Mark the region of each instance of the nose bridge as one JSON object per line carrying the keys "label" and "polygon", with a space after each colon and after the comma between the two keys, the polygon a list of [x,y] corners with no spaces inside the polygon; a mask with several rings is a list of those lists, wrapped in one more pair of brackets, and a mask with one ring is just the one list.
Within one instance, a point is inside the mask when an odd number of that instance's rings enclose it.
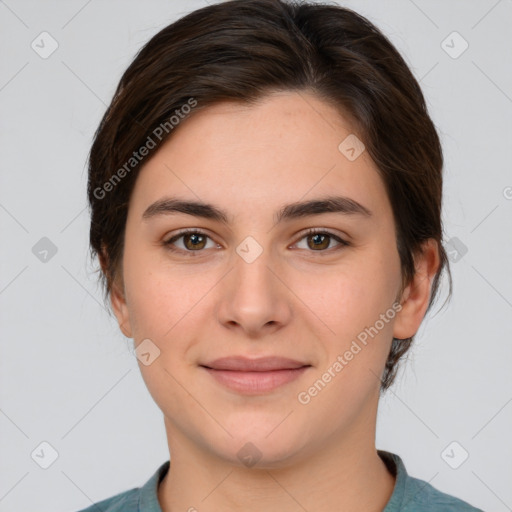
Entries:
{"label": "nose bridge", "polygon": [[252,237],[247,237],[237,246],[233,255],[233,268],[228,277],[229,283],[222,294],[219,312],[219,320],[225,325],[237,325],[248,333],[257,334],[261,329],[286,323],[289,313],[289,306],[287,302],[286,292],[279,280],[274,274],[279,265],[272,257],[272,252],[269,247],[265,247]]}
{"label": "nose bridge", "polygon": [[242,241],[236,249],[236,255],[234,258],[234,269],[232,278],[234,281],[234,288],[238,304],[249,309],[256,307],[261,308],[274,300],[275,287],[273,281],[274,277],[272,273],[269,269],[272,265],[271,251],[268,247],[264,247],[252,237],[248,237]]}

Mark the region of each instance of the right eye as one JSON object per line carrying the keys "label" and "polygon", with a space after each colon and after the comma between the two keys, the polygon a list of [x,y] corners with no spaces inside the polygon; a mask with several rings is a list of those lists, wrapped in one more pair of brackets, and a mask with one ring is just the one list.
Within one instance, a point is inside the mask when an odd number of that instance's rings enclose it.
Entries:
{"label": "right eye", "polygon": [[[202,252],[202,249],[213,247],[206,247],[207,240],[211,238],[207,234],[200,230],[196,229],[186,229],[188,230],[183,230],[169,239],[163,242],[165,247],[172,251],[177,251],[187,253]],[[182,247],[176,247],[174,243],[183,238]],[[217,245],[212,241],[213,246]]]}

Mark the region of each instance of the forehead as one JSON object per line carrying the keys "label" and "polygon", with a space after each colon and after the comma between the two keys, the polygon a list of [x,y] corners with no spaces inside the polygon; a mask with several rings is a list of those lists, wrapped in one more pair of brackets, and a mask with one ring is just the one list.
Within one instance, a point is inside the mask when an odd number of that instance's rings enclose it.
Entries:
{"label": "forehead", "polygon": [[223,205],[237,214],[256,214],[264,206],[276,210],[280,204],[294,202],[314,197],[337,194],[347,196],[381,214],[389,213],[389,204],[377,167],[365,150],[355,159],[347,158],[345,141],[351,142],[356,135],[349,121],[336,109],[312,94],[304,92],[281,92],[266,96],[253,105],[230,102],[223,102],[195,111],[178,126],[171,136],[143,166],[137,179],[130,208],[136,208],[140,214],[149,203],[157,200],[164,194],[190,198]]}

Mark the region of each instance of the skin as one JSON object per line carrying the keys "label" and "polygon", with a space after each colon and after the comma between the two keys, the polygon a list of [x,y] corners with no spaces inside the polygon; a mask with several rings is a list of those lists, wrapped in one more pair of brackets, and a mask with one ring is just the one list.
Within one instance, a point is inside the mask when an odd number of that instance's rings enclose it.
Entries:
{"label": "skin", "polygon": [[[171,138],[144,164],[130,199],[121,277],[115,285],[110,299],[122,332],[138,345],[148,337],[161,352],[149,366],[138,363],[148,389],[163,414],[172,464],[157,493],[163,511],[285,511],[309,510],[382,511],[391,496],[396,481],[376,452],[375,433],[380,381],[393,336],[404,339],[416,334],[427,308],[432,279],[440,263],[436,242],[428,241],[416,261],[417,274],[400,296],[401,273],[391,206],[377,168],[366,151],[351,162],[337,148],[354,129],[338,111],[311,93],[283,92],[268,95],[255,106],[226,102],[195,112],[179,125]],[[198,365],[228,355],[291,357],[312,366],[296,380],[263,395],[247,396],[223,387]],[[398,297],[403,309],[307,404],[301,404],[296,397],[315,383],[349,347],[358,334],[388,310]],[[371,210],[371,216],[324,213],[274,224],[274,215],[286,204],[334,194],[348,196]],[[141,215],[151,203],[166,196],[205,201],[225,210],[230,217],[229,224],[180,213],[163,215],[144,221]],[[183,228],[197,228],[209,235],[197,251],[186,236],[174,241],[175,253],[163,244]],[[249,265],[235,250],[248,235],[256,240],[264,251]],[[351,243],[346,247],[329,237],[319,251],[303,230],[320,227]],[[254,467],[246,467],[236,454],[248,441],[257,447],[262,457]]]}

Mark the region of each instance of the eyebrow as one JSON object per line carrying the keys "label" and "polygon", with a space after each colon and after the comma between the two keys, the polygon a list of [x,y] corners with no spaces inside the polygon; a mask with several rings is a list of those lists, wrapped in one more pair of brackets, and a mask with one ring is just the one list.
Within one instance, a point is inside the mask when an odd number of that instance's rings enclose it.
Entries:
{"label": "eyebrow", "polygon": [[[366,218],[372,217],[372,212],[366,207],[354,200],[350,198],[342,196],[330,196],[301,202],[297,202],[286,205],[278,211],[275,217],[275,224],[279,223],[285,220],[290,220],[313,215],[317,215],[327,213],[339,213],[347,215],[360,215]],[[226,224],[230,223],[227,212],[213,205],[199,201],[182,200],[175,198],[165,197],[151,204],[144,212],[142,216],[144,221],[163,215],[167,215],[177,213],[181,213],[216,221]]]}

